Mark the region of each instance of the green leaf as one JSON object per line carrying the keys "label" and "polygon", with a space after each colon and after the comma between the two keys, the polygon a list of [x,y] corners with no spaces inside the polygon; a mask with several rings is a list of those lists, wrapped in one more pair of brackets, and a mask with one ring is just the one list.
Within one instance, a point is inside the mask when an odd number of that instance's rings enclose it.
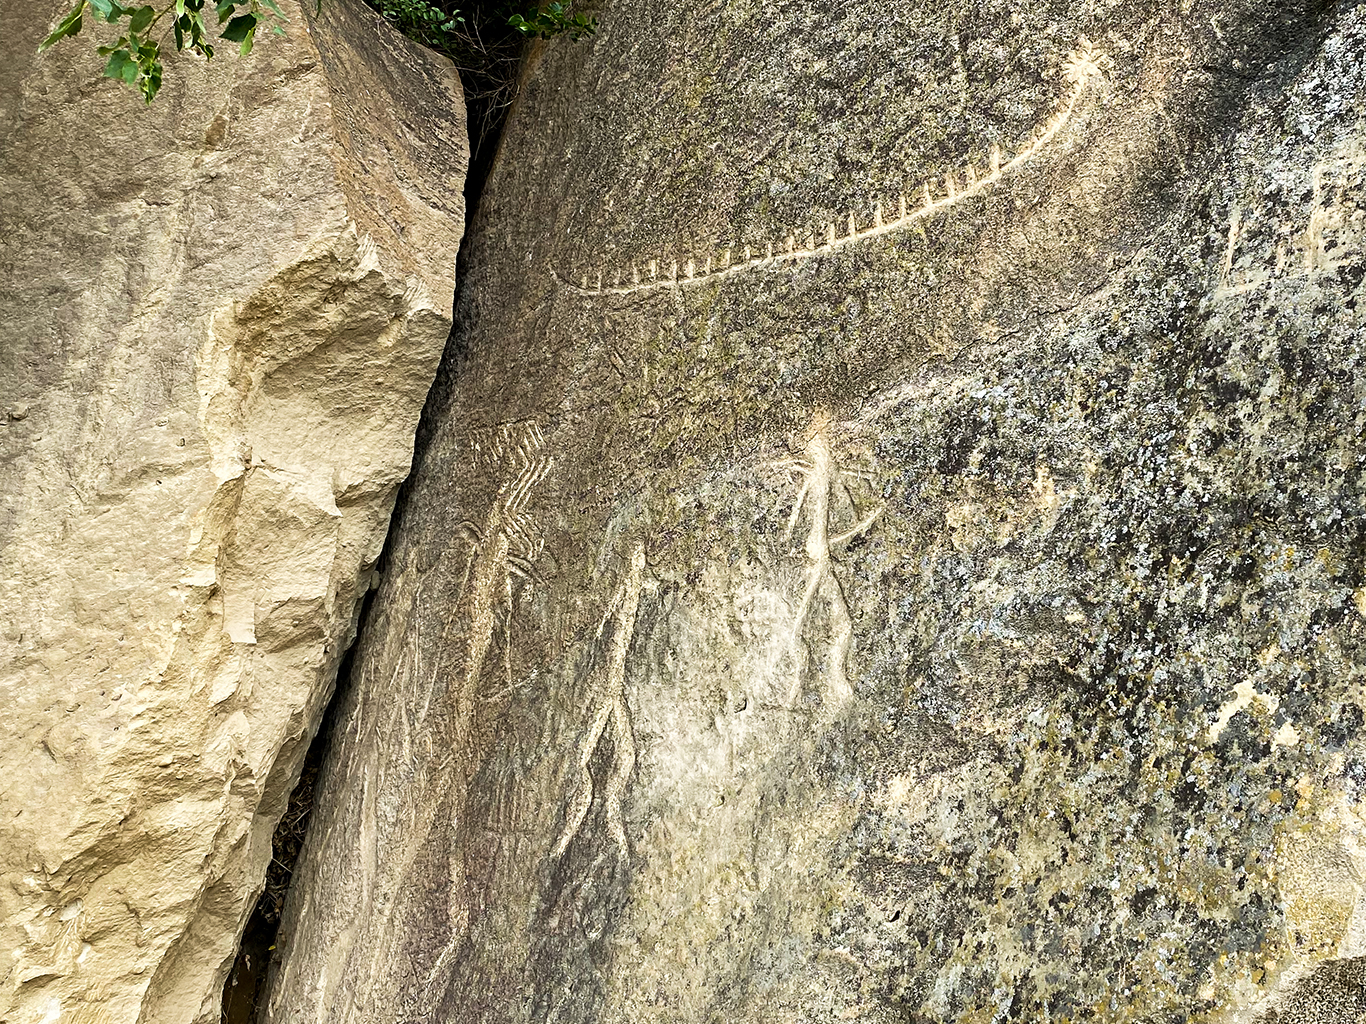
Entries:
{"label": "green leaf", "polygon": [[49,48],[61,39],[68,36],[75,36],[80,32],[82,23],[82,13],[85,7],[86,0],[78,0],[77,4],[59,24],[55,30],[41,42],[37,51],[41,52]]}
{"label": "green leaf", "polygon": [[159,90],[162,80],[163,67],[159,61],[153,61],[142,69],[143,73],[138,85],[145,99],[145,103],[150,104]]}
{"label": "green leaf", "polygon": [[174,10],[177,17],[184,15],[185,11],[185,4],[184,0],[176,0]]}
{"label": "green leaf", "polygon": [[176,20],[173,24],[175,46],[178,51],[185,49],[185,41],[183,24],[187,19],[182,16]]}
{"label": "green leaf", "polygon": [[283,21],[289,21],[283,12],[276,2],[276,0],[259,0],[263,5]]}
{"label": "green leaf", "polygon": [[254,14],[245,14],[232,19],[220,34],[220,37],[231,42],[243,42],[254,30],[257,20]]}
{"label": "green leaf", "polygon": [[[128,30],[133,33],[143,33],[152,23],[156,17],[157,11],[152,6],[142,6],[133,12]],[[90,0],[93,4],[95,0]]]}
{"label": "green leaf", "polygon": [[226,22],[236,6],[235,0],[220,0],[216,8],[216,17],[221,25]]}
{"label": "green leaf", "polygon": [[112,24],[116,23],[121,17],[132,14],[132,9],[123,7],[119,4],[111,0],[110,5],[110,11],[105,17],[106,22]]}
{"label": "green leaf", "polygon": [[101,17],[108,19],[112,13],[114,4],[111,0],[88,0],[90,7]]}
{"label": "green leaf", "polygon": [[128,51],[124,49],[115,49],[110,54],[109,59],[103,73],[106,78],[123,79],[125,74],[125,68],[132,67],[135,76],[137,68],[136,62],[132,60]]}
{"label": "green leaf", "polygon": [[207,43],[208,31],[203,19],[202,11],[187,10],[186,21],[186,30],[189,34],[190,39],[189,46],[193,51],[201,54],[207,58],[212,56],[212,48]]}

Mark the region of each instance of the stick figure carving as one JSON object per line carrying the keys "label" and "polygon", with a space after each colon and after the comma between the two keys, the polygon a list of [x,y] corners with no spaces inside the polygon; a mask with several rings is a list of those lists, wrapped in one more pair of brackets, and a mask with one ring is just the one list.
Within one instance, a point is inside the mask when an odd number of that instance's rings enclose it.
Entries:
{"label": "stick figure carving", "polygon": [[823,701],[830,706],[840,706],[854,695],[847,677],[847,661],[852,639],[853,627],[842,585],[834,571],[834,552],[842,545],[868,531],[885,509],[881,503],[848,527],[831,537],[831,498],[837,488],[843,488],[852,508],[858,509],[842,478],[868,476],[867,472],[838,466],[831,451],[829,414],[823,411],[817,413],[808,429],[804,457],[776,463],[802,481],[783,538],[790,542],[804,511],[809,523],[803,547],[807,563],[804,590],[793,619],[789,643],[799,664],[786,700],[789,707],[794,707],[800,699],[804,680],[804,661],[800,653],[813,603],[822,598],[829,609],[833,632],[826,646]]}
{"label": "stick figure carving", "polygon": [[456,532],[472,544],[452,622],[466,624],[465,639],[451,688],[456,723],[470,723],[477,681],[495,631],[496,610],[501,604],[511,614],[513,576],[534,577],[533,563],[545,545],[525,509],[533,488],[546,476],[552,461],[543,451],[544,436],[534,420],[475,430],[468,443],[475,466],[504,476],[481,528],[468,520],[460,524]]}
{"label": "stick figure carving", "polygon": [[633,551],[627,576],[615,594],[598,628],[597,637],[601,637],[610,620],[614,625],[607,658],[606,677],[597,708],[579,752],[578,765],[579,782],[561,834],[553,850],[553,857],[560,858],[581,828],[591,804],[594,785],[588,765],[610,724],[613,747],[612,764],[603,796],[608,831],[624,855],[628,852],[622,805],[627,783],[635,765],[636,751],[625,690],[625,662],[634,630],[645,564],[644,545],[638,543]]}

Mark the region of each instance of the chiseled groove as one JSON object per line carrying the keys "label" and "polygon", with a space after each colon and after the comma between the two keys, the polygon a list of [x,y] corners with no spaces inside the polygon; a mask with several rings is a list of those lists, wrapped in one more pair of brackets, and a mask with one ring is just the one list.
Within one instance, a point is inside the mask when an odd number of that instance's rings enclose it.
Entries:
{"label": "chiseled groove", "polygon": [[738,262],[730,262],[731,249],[727,249],[720,268],[713,269],[710,255],[699,274],[696,260],[689,259],[680,271],[678,260],[673,260],[668,276],[659,277],[659,263],[655,259],[646,263],[650,279],[641,281],[639,269],[633,264],[630,283],[604,285],[601,272],[592,286],[586,274],[576,284],[552,270],[552,277],[562,286],[578,294],[593,297],[681,289],[739,275],[758,268],[773,267],[830,253],[853,243],[895,233],[986,190],[992,184],[1024,166],[1054,138],[1072,116],[1089,83],[1101,74],[1099,64],[1104,58],[1085,43],[1068,60],[1065,73],[1073,88],[1051,118],[1034,134],[1030,142],[1008,161],[1002,162],[1000,150],[993,145],[987,172],[979,178],[973,165],[944,176],[944,195],[935,199],[928,181],[923,185],[921,206],[908,210],[906,195],[901,194],[895,219],[884,222],[881,203],[874,206],[872,226],[859,231],[854,213],[847,214],[847,232],[840,236],[835,221],[826,226],[824,243],[816,245],[813,232],[805,246],[798,248],[792,234],[777,245],[769,240],[762,255],[752,256],[752,248],[745,247],[745,257]]}

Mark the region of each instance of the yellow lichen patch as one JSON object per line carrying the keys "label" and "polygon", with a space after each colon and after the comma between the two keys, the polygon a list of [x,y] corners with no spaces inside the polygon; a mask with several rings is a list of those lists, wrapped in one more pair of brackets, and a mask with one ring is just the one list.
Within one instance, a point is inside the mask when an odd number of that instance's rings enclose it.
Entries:
{"label": "yellow lichen patch", "polygon": [[713,807],[695,806],[684,822],[655,822],[635,844],[636,853],[648,853],[627,917],[636,940],[619,948],[616,954],[624,969],[615,973],[612,999],[639,1019],[660,1002],[675,1002],[689,1014],[701,1014],[731,966],[756,953],[756,937],[743,926],[754,915],[764,916],[766,893],[786,892],[783,919],[784,940],[812,955],[811,967],[831,990],[830,999],[843,1000],[851,995],[848,985],[826,975],[827,962],[816,963],[813,939],[854,900],[847,878],[842,872],[827,873],[832,839],[851,828],[857,805],[845,799],[814,800],[804,809],[801,828],[752,831],[758,808],[750,801],[755,792],[746,790]]}
{"label": "yellow lichen patch", "polygon": [[1366,846],[1366,826],[1359,806],[1350,803],[1340,792],[1328,790],[1303,777],[1294,789],[1299,798],[1295,814],[1284,821],[1276,836],[1274,862],[1266,872],[1284,912],[1284,925],[1277,933],[1267,935],[1261,950],[1220,958],[1206,991],[1216,991],[1219,1009],[1206,1018],[1211,1024],[1243,1024],[1261,1019],[1266,1010],[1277,1008],[1298,983],[1326,961],[1366,953]]}

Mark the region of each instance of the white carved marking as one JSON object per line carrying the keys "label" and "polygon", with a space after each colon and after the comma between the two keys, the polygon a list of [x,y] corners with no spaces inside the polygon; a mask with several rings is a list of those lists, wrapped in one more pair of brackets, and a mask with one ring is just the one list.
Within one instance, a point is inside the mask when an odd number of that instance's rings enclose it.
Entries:
{"label": "white carved marking", "polygon": [[[851,527],[830,537],[830,498],[840,476],[865,475],[862,471],[845,469],[836,465],[830,447],[830,423],[828,414],[821,412],[812,421],[803,459],[786,461],[779,464],[803,479],[785,533],[785,538],[790,540],[805,507],[810,523],[803,546],[809,565],[806,575],[806,585],[793,620],[790,643],[794,653],[801,645],[801,638],[813,599],[823,594],[829,604],[835,629],[827,650],[829,669],[826,678],[825,702],[836,707],[852,698],[853,690],[847,678],[847,661],[852,639],[852,621],[842,587],[834,572],[832,550],[867,531],[885,509],[880,504]],[[795,706],[802,695],[803,674],[800,659],[788,697],[788,706]]]}
{"label": "white carved marking", "polygon": [[490,471],[508,474],[499,488],[481,530],[471,523],[462,523],[458,530],[474,546],[452,622],[466,625],[467,635],[462,663],[451,687],[457,724],[470,721],[474,690],[495,629],[495,608],[500,598],[510,605],[512,572],[525,573],[545,545],[524,509],[533,488],[547,475],[552,462],[541,450],[545,438],[537,422],[526,421],[473,430],[468,443],[475,463]]}
{"label": "white carved marking", "polygon": [[[673,276],[660,279],[656,261],[651,260],[649,280],[619,286],[588,288],[586,281],[577,289],[569,280],[551,272],[562,285],[585,296],[618,295],[676,289],[716,279],[724,279],[759,267],[808,259],[850,243],[896,232],[982,192],[1005,176],[1019,170],[1041,151],[1069,121],[1090,84],[1101,76],[1108,58],[1083,38],[1063,66],[1064,77],[1070,88],[1052,117],[1029,137],[1029,142],[1007,161],[996,144],[990,148],[989,171],[979,177],[971,165],[945,173],[946,197],[936,200],[927,181],[923,186],[923,204],[916,210],[908,212],[905,196],[900,196],[897,218],[884,222],[876,211],[871,228],[859,232],[852,212],[847,216],[847,235],[837,236],[838,223],[829,223],[824,230],[824,243],[818,246],[811,239],[803,247],[790,246],[775,253],[772,242],[767,243],[764,255],[758,255],[746,244],[741,262],[732,263],[731,249],[727,249],[719,267],[693,276],[679,276],[676,267]],[[958,173],[966,179],[960,188]]]}
{"label": "white carved marking", "polygon": [[[1355,139],[1338,148],[1333,155],[1317,163],[1311,168],[1312,203],[1306,219],[1286,217],[1271,221],[1263,220],[1265,213],[1246,213],[1236,203],[1230,211],[1227,240],[1212,294],[1218,299],[1227,299],[1255,290],[1325,273],[1331,273],[1360,259],[1366,244],[1366,224],[1361,219],[1354,196],[1366,167],[1366,147]],[[1266,252],[1261,260],[1248,266],[1249,259],[1239,260],[1239,254],[1248,239],[1270,234],[1277,238],[1274,255]]]}
{"label": "white carved marking", "polygon": [[578,763],[579,783],[566,818],[564,827],[551,855],[560,858],[581,828],[592,801],[593,781],[588,766],[609,724],[612,728],[613,760],[604,794],[606,819],[609,832],[623,853],[629,853],[622,808],[626,787],[635,765],[636,751],[625,692],[625,663],[634,631],[645,564],[644,546],[638,543],[633,552],[627,576],[615,594],[599,626],[597,636],[601,637],[610,620],[614,625],[607,661],[607,677],[599,704],[580,749]]}

